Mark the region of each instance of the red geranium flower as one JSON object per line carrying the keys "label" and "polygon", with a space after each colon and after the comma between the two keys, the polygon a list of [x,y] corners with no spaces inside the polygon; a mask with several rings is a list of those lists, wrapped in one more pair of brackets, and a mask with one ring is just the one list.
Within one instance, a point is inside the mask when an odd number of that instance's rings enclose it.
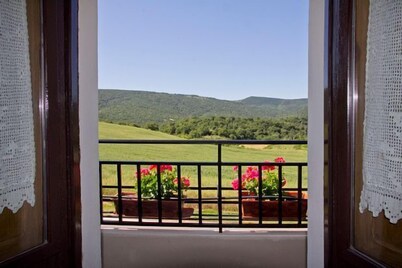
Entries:
{"label": "red geranium flower", "polygon": [[238,190],[239,188],[239,179],[235,179],[232,181],[232,185],[233,189]]}
{"label": "red geranium flower", "polygon": [[152,170],[157,170],[157,165],[153,164],[155,165],[150,165],[149,169]]}
{"label": "red geranium flower", "polygon": [[171,165],[161,165],[160,169],[162,173],[163,172],[166,170],[171,171],[173,170],[173,169]]}
{"label": "red geranium flower", "polygon": [[[273,165],[269,165],[265,166],[266,165],[262,166],[262,170],[266,170],[271,171],[275,170],[277,168]],[[266,163],[270,163],[269,161],[265,160],[264,162]]]}
{"label": "red geranium flower", "polygon": [[[252,166],[248,166],[241,176],[241,186],[240,183],[240,178],[235,178],[232,182],[232,188],[239,191],[239,187],[246,190],[250,193],[255,195],[261,190],[263,195],[268,196],[273,196],[278,195],[279,187],[279,174],[275,171],[277,163],[285,163],[284,157],[278,157],[272,162],[264,161],[265,165],[262,163],[260,171],[258,167]],[[287,182],[284,176],[284,173],[282,173],[282,186],[285,186]],[[234,171],[237,170],[233,167]],[[261,180],[259,179],[261,175]]]}
{"label": "red geranium flower", "polygon": [[285,159],[282,157],[277,157],[275,160],[276,163],[285,163]]}

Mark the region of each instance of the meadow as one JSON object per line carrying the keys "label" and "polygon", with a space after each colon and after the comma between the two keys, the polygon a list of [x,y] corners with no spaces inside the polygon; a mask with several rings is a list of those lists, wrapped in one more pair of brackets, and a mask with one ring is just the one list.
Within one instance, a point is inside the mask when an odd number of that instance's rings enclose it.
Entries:
{"label": "meadow", "polygon": [[[133,145],[119,144],[100,144],[99,147],[100,160],[157,161],[189,161],[194,162],[217,161],[217,145],[159,145],[147,145],[137,144]],[[238,145],[222,146],[222,161],[227,162],[261,162],[265,160],[272,161],[279,156],[285,158],[287,162],[307,162],[307,147],[303,145],[272,145],[264,146],[258,145],[254,146],[250,145],[241,146]],[[129,126],[100,122],[99,125],[99,139],[169,139],[176,140],[181,138],[160,132]],[[218,183],[217,178],[217,166],[213,167],[202,167],[202,186],[209,186],[216,187]],[[102,168],[103,185],[117,185],[117,177],[116,166],[110,165]],[[122,183],[126,186],[134,186],[136,166],[122,165]],[[287,183],[284,187],[297,187],[297,167],[284,167],[283,170]],[[222,186],[227,187],[231,187],[231,182],[237,176],[230,165],[222,168]],[[197,186],[197,172],[195,166],[183,166],[181,170],[182,176],[190,177],[191,186]],[[203,191],[202,197],[216,197],[218,192],[214,191]],[[307,167],[303,167],[302,180],[303,178],[303,187],[307,187]],[[190,198],[197,198],[197,190],[188,190],[186,196]],[[113,189],[105,189],[102,194],[109,195],[113,195],[118,192]],[[223,196],[234,196],[236,191],[223,191]],[[104,203],[104,209],[112,209],[110,204]],[[206,210],[214,208],[206,206]],[[233,210],[229,206],[228,211]]]}

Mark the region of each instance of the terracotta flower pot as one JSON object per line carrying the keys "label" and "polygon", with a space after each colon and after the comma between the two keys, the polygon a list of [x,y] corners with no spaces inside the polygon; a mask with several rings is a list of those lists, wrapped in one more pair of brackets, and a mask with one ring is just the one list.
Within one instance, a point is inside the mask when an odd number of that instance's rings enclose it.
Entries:
{"label": "terracotta flower pot", "polygon": [[[259,203],[258,199],[251,198],[249,199],[242,199],[242,211],[243,219],[248,220],[254,220],[259,218]],[[262,200],[262,216],[264,220],[278,220],[279,213],[278,212],[279,200]],[[289,200],[283,199],[282,204],[282,220],[298,220],[298,200]],[[301,199],[301,215],[303,221],[307,218],[307,199]],[[288,196],[297,197],[297,191],[295,196],[291,194]],[[249,196],[245,192],[244,196]],[[304,197],[308,196],[305,193],[303,196]]]}
{"label": "terracotta flower pot", "polygon": [[[138,197],[130,193],[122,193],[122,214],[126,216],[132,216],[137,217],[139,216],[138,209]],[[162,200],[162,218],[169,219],[178,219],[179,205],[177,200]],[[142,200],[142,218],[158,218],[158,202],[155,198],[150,200]],[[188,219],[192,216],[194,209],[190,208],[183,207],[183,204],[181,204],[182,208],[182,219]],[[114,201],[117,214],[118,212],[118,197]]]}

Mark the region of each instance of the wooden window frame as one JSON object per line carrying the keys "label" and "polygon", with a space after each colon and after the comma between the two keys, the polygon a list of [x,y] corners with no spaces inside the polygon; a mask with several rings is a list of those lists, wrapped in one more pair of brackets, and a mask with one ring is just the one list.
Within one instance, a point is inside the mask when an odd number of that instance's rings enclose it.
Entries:
{"label": "wooden window frame", "polygon": [[46,214],[45,223],[46,241],[41,245],[1,263],[0,266],[25,267],[82,267],[81,215],[80,168],[78,89],[78,0],[42,0],[43,28],[44,92],[45,138],[46,149],[44,153],[46,165],[45,170],[45,204]]}
{"label": "wooden window frame", "polygon": [[354,34],[355,26],[355,5],[357,0],[326,0],[326,31],[325,69],[324,110],[324,140],[325,144],[324,195],[325,204],[324,215],[325,267],[384,267],[384,265],[354,247],[353,227],[354,223],[353,204],[355,196],[354,189],[354,143],[356,112],[355,85],[356,81],[355,68],[355,38]]}

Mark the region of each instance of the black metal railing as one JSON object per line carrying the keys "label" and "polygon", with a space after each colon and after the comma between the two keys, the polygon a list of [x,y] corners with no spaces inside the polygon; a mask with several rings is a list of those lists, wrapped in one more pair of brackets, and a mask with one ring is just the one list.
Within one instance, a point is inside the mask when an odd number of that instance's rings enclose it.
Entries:
{"label": "black metal railing", "polygon": [[[294,162],[278,163],[222,161],[222,146],[233,145],[306,145],[307,141],[215,140],[99,140],[99,144],[115,144],[136,145],[145,144],[188,145],[193,144],[217,146],[217,154],[216,161],[142,161],[120,160],[99,160],[101,224],[124,225],[203,227],[217,227],[221,233],[223,228],[302,228],[307,227],[307,187],[303,187],[303,176],[306,172],[307,162]],[[262,187],[258,187],[258,193],[252,196],[239,187],[235,190],[229,186],[224,186],[223,180],[228,178],[224,176],[223,168],[237,166],[237,177],[241,179],[242,173],[248,166],[255,167],[258,172],[258,183],[262,186],[263,174],[263,168],[268,165],[275,166],[278,177],[278,191],[276,195],[270,196],[263,195]],[[178,178],[182,177],[182,170],[186,168],[193,168],[197,184],[187,188],[188,197],[181,194],[168,199],[174,203],[173,215],[165,215],[167,207],[172,205],[161,198],[162,187],[161,170],[161,165],[170,165],[174,167]],[[151,206],[151,200],[144,197],[141,191],[141,169],[154,164],[157,169],[157,190],[159,194],[153,204],[156,214],[150,216],[145,210]],[[296,168],[296,187],[286,187],[282,186],[283,169]],[[205,185],[203,178],[203,170],[216,168],[216,185]],[[246,215],[245,206],[251,203],[257,206],[257,212],[255,216]],[[115,176],[114,183],[107,182],[103,174],[106,168]],[[288,204],[296,211],[296,215],[285,215],[289,209]],[[179,178],[177,185],[177,192],[182,194],[182,182]],[[130,171],[128,176],[123,179],[123,168]],[[216,191],[216,195],[206,194]]]}

